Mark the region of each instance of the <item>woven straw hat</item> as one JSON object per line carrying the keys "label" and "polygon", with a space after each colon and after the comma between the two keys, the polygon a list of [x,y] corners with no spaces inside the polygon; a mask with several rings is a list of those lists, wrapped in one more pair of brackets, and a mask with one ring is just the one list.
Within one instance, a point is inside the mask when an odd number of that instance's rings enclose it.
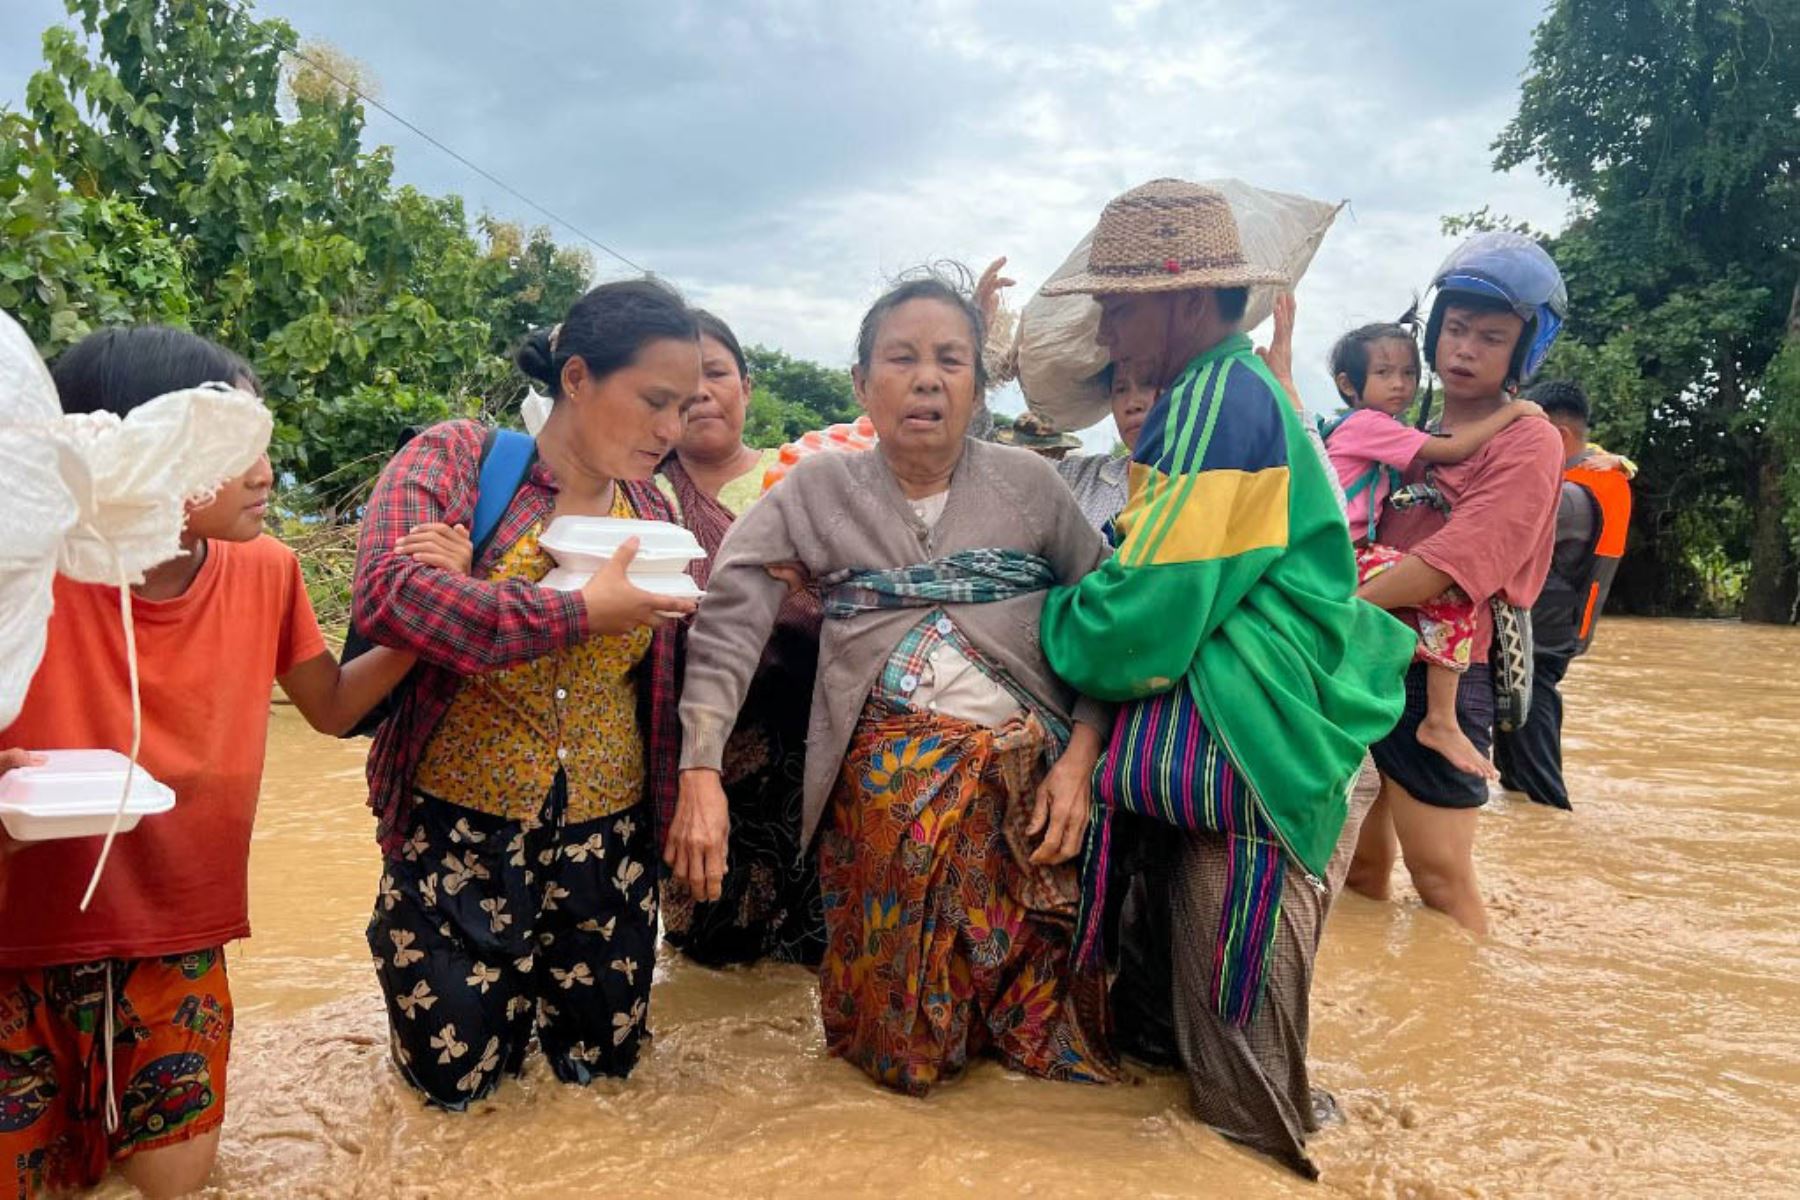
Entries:
{"label": "woven straw hat", "polygon": [[1237,224],[1224,194],[1212,188],[1175,179],[1157,179],[1133,189],[1107,203],[1094,235],[1086,272],[1044,284],[1043,295],[1142,293],[1287,283],[1281,273],[1249,264],[1244,255]]}

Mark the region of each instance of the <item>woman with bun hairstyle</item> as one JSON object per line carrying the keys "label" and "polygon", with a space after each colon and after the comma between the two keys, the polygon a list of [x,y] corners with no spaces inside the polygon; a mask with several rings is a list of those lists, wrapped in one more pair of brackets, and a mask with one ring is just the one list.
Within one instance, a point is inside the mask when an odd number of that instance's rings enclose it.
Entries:
{"label": "woman with bun hairstyle", "polygon": [[376,734],[367,768],[385,863],[367,936],[388,1007],[392,1052],[400,1073],[435,1106],[460,1111],[520,1071],[534,1035],[558,1079],[578,1083],[630,1073],[644,1041],[656,935],[658,814],[672,810],[678,742],[672,614],[689,614],[693,602],[644,593],[626,578],[636,539],[577,592],[537,586],[553,565],[537,538],[553,518],[569,515],[669,520],[673,514],[651,477],[681,435],[681,406],[699,390],[701,357],[695,317],[677,293],[651,280],[600,285],[578,300],[557,329],[531,335],[516,354],[519,367],[546,388],[555,403],[535,442],[536,456],[467,577],[439,570],[394,552],[399,535],[419,523],[470,524],[488,431],[469,420],[440,424],[409,442],[385,470],[371,498],[361,533],[354,597],[356,625],[374,642],[410,651],[421,660],[410,687]]}

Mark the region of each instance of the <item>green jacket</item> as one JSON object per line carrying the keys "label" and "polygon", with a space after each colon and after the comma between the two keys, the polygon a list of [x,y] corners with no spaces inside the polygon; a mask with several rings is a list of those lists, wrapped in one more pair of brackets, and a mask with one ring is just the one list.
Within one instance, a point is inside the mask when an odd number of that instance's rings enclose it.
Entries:
{"label": "green jacket", "polygon": [[1126,701],[1160,693],[1185,680],[1205,722],[1260,801],[1262,813],[1307,872],[1322,879],[1346,818],[1348,791],[1368,746],[1393,728],[1404,703],[1403,680],[1416,640],[1409,627],[1355,596],[1357,573],[1348,530],[1322,465],[1279,385],[1240,333],[1191,361],[1149,414],[1130,471],[1130,498],[1116,525],[1117,554],[1079,583],[1050,592],[1040,632],[1050,665],[1073,687],[1100,700]]}

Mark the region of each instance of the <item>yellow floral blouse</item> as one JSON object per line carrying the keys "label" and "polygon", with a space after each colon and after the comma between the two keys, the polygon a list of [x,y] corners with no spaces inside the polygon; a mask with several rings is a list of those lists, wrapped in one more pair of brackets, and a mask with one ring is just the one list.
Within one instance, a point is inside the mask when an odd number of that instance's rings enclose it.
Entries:
{"label": "yellow floral blouse", "polygon": [[[625,636],[591,638],[546,656],[504,670],[468,677],[429,743],[415,777],[415,788],[428,796],[501,817],[523,821],[538,814],[560,766],[567,774],[568,802],[565,823],[574,824],[610,815],[636,804],[644,794],[644,751],[632,671],[648,652],[653,633],[641,627]],[[554,567],[553,559],[537,543],[542,526],[534,526],[499,559],[488,578],[541,579]],[[610,515],[625,518],[636,516],[621,490]]]}

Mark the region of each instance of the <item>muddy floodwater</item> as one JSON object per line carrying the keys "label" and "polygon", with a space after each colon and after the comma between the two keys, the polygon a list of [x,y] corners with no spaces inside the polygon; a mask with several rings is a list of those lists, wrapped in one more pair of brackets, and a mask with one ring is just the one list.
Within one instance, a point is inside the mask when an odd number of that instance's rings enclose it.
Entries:
{"label": "muddy floodwater", "polygon": [[389,1070],[382,1013],[363,935],[378,868],[362,786],[362,744],[314,736],[287,708],[276,710],[251,867],[253,938],[229,953],[238,1022],[216,1192],[232,1196],[935,1194],[1455,1197],[1541,1195],[1800,1196],[1800,631],[1710,623],[1612,620],[1567,681],[1572,816],[1499,797],[1482,813],[1477,852],[1495,933],[1479,945],[1403,890],[1393,907],[1346,896],[1331,916],[1314,988],[1314,1081],[1336,1093],[1347,1119],[1314,1142],[1324,1179],[1311,1187],[1194,1124],[1172,1076],[1106,1089],[1028,1081],[987,1063],[923,1102],[888,1094],[824,1053],[811,974],[788,966],[711,973],[664,954],[652,1003],[655,1045],[630,1081],[580,1089],[558,1085],[539,1064],[469,1115],[427,1112]]}

